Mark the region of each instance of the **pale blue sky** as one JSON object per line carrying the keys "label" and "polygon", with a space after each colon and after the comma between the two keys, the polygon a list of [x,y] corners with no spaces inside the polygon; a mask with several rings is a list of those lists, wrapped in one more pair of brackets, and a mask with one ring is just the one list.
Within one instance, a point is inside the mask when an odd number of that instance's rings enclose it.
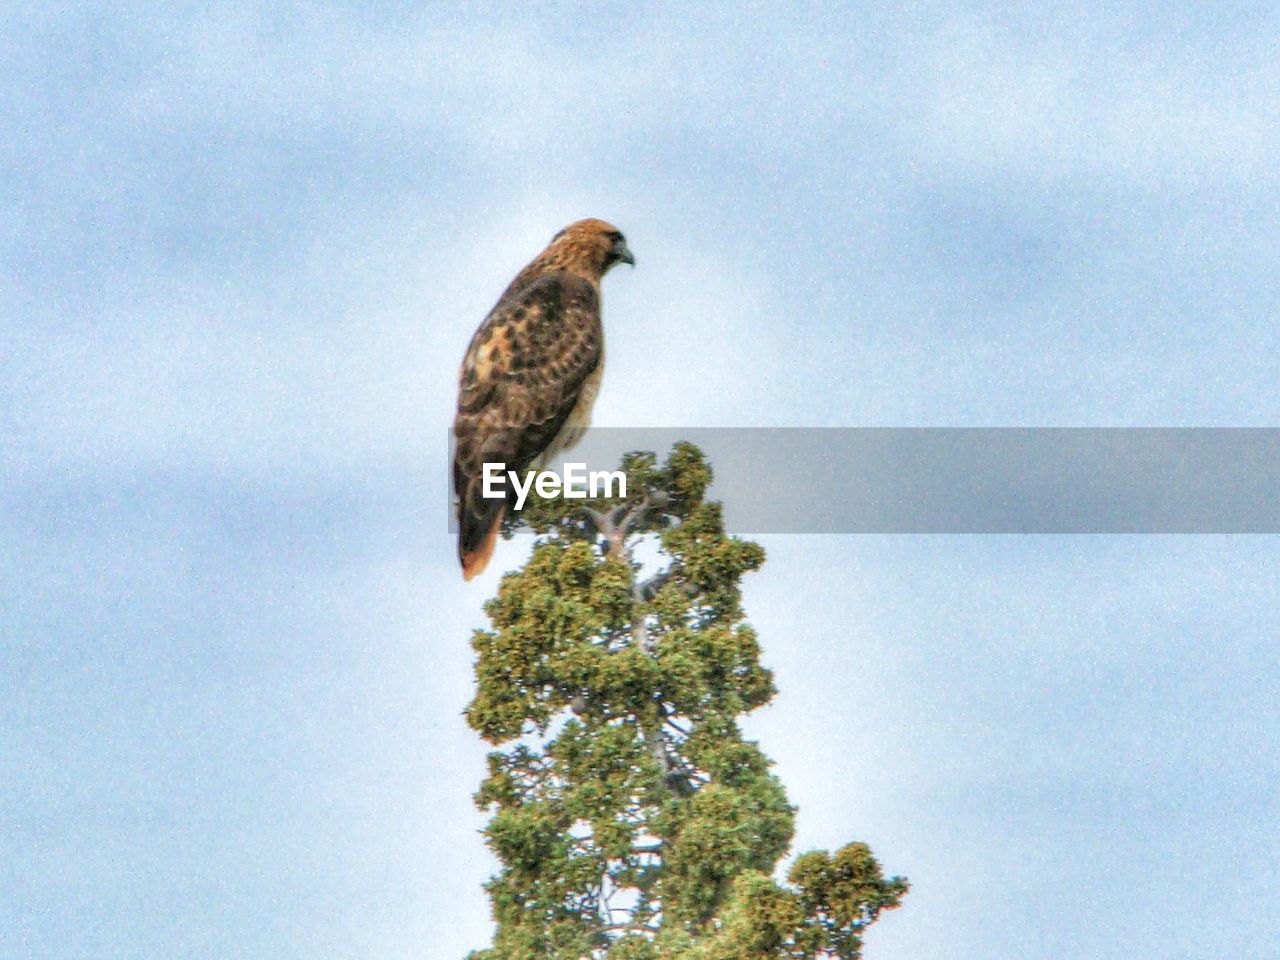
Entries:
{"label": "pale blue sky", "polygon": [[[502,546],[490,575],[463,586],[443,519],[445,432],[461,348],[510,275],[564,223],[591,214],[626,230],[639,265],[606,280],[609,363],[596,420],[609,425],[1276,425],[1280,118],[1276,12],[1261,5],[1172,6],[1159,14],[1083,4],[1033,13],[991,5],[839,6],[527,5],[499,8],[230,3],[212,8],[18,3],[1,8],[0,188],[9,200],[0,267],[0,958],[456,958],[487,941],[486,856],[470,801],[485,751],[460,718],[470,687],[469,634],[500,570],[517,564],[527,542]],[[799,805],[799,848],[864,839],[916,888],[869,936],[868,960],[1092,956],[1131,960],[1270,956],[1280,945],[1278,545],[1273,537],[812,537],[767,537],[770,559],[746,594],[782,694],[750,723]]]}

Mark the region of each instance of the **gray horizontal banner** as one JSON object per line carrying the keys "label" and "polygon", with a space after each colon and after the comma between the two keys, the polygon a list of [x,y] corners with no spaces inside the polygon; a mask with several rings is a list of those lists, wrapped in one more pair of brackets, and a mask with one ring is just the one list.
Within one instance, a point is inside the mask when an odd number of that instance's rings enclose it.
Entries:
{"label": "gray horizontal banner", "polygon": [[727,528],[736,533],[1280,533],[1280,428],[593,428],[579,445],[546,466],[561,473],[565,463],[583,463],[592,471],[614,470],[625,451],[653,451],[662,461],[678,441],[689,441],[702,449],[716,473],[710,496],[723,503]]}

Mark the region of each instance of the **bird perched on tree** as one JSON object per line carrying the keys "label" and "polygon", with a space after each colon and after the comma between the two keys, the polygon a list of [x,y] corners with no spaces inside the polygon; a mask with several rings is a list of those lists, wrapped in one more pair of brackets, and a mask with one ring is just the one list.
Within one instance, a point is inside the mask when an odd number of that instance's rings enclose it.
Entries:
{"label": "bird perched on tree", "polygon": [[576,443],[587,427],[603,370],[604,356],[600,280],[616,262],[635,263],[622,233],[605,221],[584,218],[559,231],[544,250],[515,277],[473,336],[460,368],[457,412],[454,423],[453,483],[458,505],[459,534],[458,549],[464,579],[469,580],[484,570],[492,554],[503,516],[514,498],[508,483],[506,500],[482,497],[484,463],[501,463],[520,475]]}

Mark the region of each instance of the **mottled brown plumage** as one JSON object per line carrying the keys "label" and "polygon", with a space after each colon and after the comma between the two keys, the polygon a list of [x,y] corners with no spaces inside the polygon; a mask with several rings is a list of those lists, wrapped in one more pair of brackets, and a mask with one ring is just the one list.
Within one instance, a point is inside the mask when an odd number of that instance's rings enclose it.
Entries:
{"label": "mottled brown plumage", "polygon": [[603,370],[604,347],[600,305],[600,278],[617,262],[635,263],[620,232],[606,222],[586,218],[565,228],[509,285],[472,338],[460,369],[458,407],[454,424],[455,448],[453,479],[458,505],[460,562],[467,581],[482,571],[489,561],[509,500],[483,498],[483,463],[504,463],[506,469],[522,472],[574,444],[586,428]]}

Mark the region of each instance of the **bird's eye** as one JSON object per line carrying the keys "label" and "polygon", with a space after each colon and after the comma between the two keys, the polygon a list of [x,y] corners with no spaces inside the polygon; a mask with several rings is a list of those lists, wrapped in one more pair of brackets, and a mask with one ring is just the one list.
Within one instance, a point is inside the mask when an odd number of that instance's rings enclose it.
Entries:
{"label": "bird's eye", "polygon": [[624,241],[625,239],[622,233],[615,231],[608,234],[608,239],[615,243]]}

